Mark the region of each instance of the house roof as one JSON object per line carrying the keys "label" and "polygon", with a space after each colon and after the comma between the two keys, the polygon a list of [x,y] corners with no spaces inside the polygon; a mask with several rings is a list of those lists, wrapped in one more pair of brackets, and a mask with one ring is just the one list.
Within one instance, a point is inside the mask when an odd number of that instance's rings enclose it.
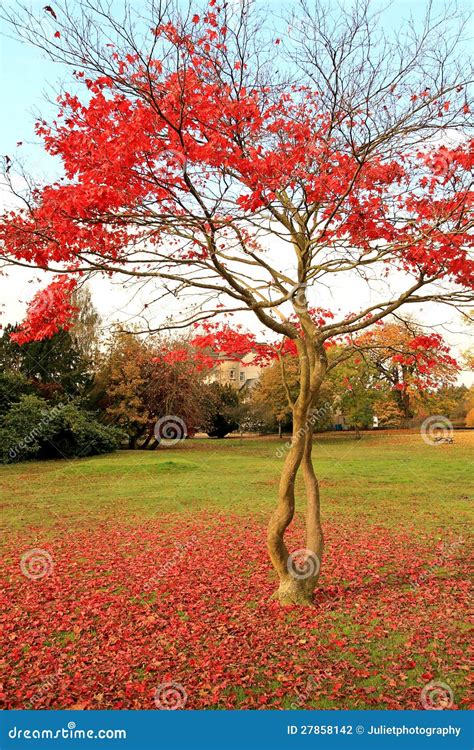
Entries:
{"label": "house roof", "polygon": [[[210,352],[210,356],[215,357],[216,360],[223,361],[239,361],[249,354],[257,351],[252,348],[247,351],[239,354],[230,355],[222,353],[216,353]],[[257,342],[256,341],[257,345],[261,344],[263,347],[263,342]]]}

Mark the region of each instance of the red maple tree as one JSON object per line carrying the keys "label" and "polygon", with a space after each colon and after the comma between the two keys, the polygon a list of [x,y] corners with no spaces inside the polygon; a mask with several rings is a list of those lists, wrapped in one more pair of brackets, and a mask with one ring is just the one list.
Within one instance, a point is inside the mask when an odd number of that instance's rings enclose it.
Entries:
{"label": "red maple tree", "polygon": [[[355,347],[359,332],[379,323],[406,304],[438,302],[456,306],[472,304],[472,157],[467,84],[450,52],[458,34],[428,15],[420,33],[410,27],[404,39],[388,37],[363,2],[337,16],[318,1],[310,12],[302,3],[284,39],[271,39],[247,2],[237,8],[211,0],[201,14],[158,16],[158,8],[138,22],[129,15],[122,24],[106,14],[75,19],[66,5],[55,4],[57,34],[35,17],[17,12],[10,20],[19,35],[75,68],[78,93],[62,93],[58,99],[58,116],[52,124],[36,123],[47,152],[61,160],[65,174],[56,183],[30,189],[23,208],[4,213],[0,225],[1,253],[7,261],[60,274],[46,292],[53,305],[45,306],[42,294],[36,297],[17,340],[24,341],[51,335],[73,313],[68,297],[74,285],[94,274],[151,282],[182,301],[183,317],[172,322],[177,328],[201,323],[204,329],[196,333],[196,344],[236,354],[252,346],[261,357],[280,356],[284,378],[284,353],[291,350],[299,359],[299,394],[293,399],[288,389],[293,416],[293,438],[282,467],[278,503],[268,529],[268,549],[279,578],[278,595],[282,603],[309,603],[318,580],[323,549],[319,488],[312,461],[312,411],[327,372],[339,362],[331,356],[331,341]],[[306,538],[301,569],[285,545],[284,535],[294,516],[296,476],[301,469],[306,492]],[[352,274],[366,281],[371,295],[354,294],[351,315],[315,308],[327,287],[337,297],[340,281]],[[255,336],[233,329],[228,317],[248,311],[274,337],[267,347],[258,347]],[[444,33],[446,54],[439,53],[439,33]],[[223,327],[208,322],[216,316],[226,316]],[[5,169],[13,190],[11,157]],[[455,134],[449,146],[444,134]],[[185,302],[193,294],[191,309]]]}

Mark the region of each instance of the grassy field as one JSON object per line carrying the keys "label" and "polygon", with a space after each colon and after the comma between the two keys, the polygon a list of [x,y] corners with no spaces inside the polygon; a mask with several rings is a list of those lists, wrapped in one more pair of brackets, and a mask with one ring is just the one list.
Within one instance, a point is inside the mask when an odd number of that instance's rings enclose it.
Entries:
{"label": "grassy field", "polygon": [[[474,432],[456,432],[454,445],[426,445],[418,433],[363,433],[361,441],[348,434],[319,436],[315,441],[314,459],[321,482],[327,544],[320,585],[313,608],[282,608],[270,598],[276,583],[265,553],[265,525],[275,500],[285,441],[274,439],[192,440],[155,453],[123,452],[98,458],[7,466],[1,470],[5,565],[4,613],[0,618],[5,627],[5,659],[11,674],[0,686],[0,695],[8,708],[161,708],[155,697],[164,684],[178,683],[185,697],[180,708],[420,708],[443,699],[448,707],[465,708],[469,705],[468,628],[464,609],[469,590],[467,556],[469,527],[472,523],[472,455]],[[19,562],[30,548],[47,554],[52,566],[40,579],[23,575]],[[289,534],[289,549],[304,546],[299,503],[295,527]]]}
{"label": "grassy field", "polygon": [[[208,510],[243,515],[262,513],[266,517],[274,505],[282,459],[279,455],[287,443],[276,439],[231,439],[219,441],[193,439],[159,452],[141,452],[125,451],[103,457],[66,461],[35,462],[2,468],[1,473],[4,499],[2,505],[2,523],[7,529],[34,526],[48,527],[60,520],[73,525],[110,517],[127,519],[159,516],[163,513],[175,512],[194,513]],[[333,519],[363,515],[369,523],[381,522],[387,525],[426,529],[441,527],[462,531],[472,519],[472,466],[474,436],[474,431],[457,433],[454,445],[426,445],[417,433],[384,432],[363,434],[361,441],[348,434],[319,436],[315,441],[314,461],[322,488],[324,517]]]}

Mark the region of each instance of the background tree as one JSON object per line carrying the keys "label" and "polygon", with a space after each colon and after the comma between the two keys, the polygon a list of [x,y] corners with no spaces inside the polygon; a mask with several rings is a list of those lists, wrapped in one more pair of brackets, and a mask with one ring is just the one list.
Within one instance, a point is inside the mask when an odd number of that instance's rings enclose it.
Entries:
{"label": "background tree", "polygon": [[[258,382],[252,391],[249,402],[256,417],[260,419],[266,429],[271,431],[277,428],[280,437],[283,429],[291,429],[291,417],[292,411],[282,379],[280,363],[275,362],[265,369],[261,375]],[[287,385],[293,398],[295,398],[299,387],[298,366],[298,361],[296,357],[287,356],[285,364],[286,379]]]}
{"label": "background tree", "polygon": [[439,390],[442,386],[448,386],[454,384],[460,368],[450,354],[449,348],[439,334],[426,334],[420,325],[412,320],[389,322],[382,326],[377,327],[359,337],[356,346],[370,371],[388,384],[391,388],[398,408],[405,423],[415,415],[415,402],[424,398],[427,392]]}
{"label": "background tree", "polygon": [[467,427],[474,427],[474,386],[471,386],[468,393],[466,396],[466,424]]}
{"label": "background tree", "polygon": [[76,345],[70,332],[63,330],[59,330],[49,338],[38,341],[32,341],[19,345],[12,336],[18,329],[18,326],[7,326],[0,339],[0,367],[3,371],[22,375],[38,394],[49,400],[54,399],[58,400],[65,397],[75,397],[85,395],[91,383],[90,363],[84,358]]}
{"label": "background tree", "polygon": [[128,436],[129,449],[136,448],[138,439],[146,432],[148,420],[144,394],[147,383],[145,375],[145,368],[151,355],[145,343],[138,337],[128,332],[117,331],[112,335],[105,352],[101,357],[95,385],[95,400],[98,406],[104,410],[111,422],[119,426]]}
{"label": "background tree", "polygon": [[440,414],[445,416],[457,426],[465,426],[466,416],[469,409],[468,405],[469,399],[469,390],[463,385],[455,386],[444,386],[435,392],[431,393],[423,394],[416,404],[416,416],[421,419],[427,416]]}
{"label": "background tree", "polygon": [[[72,318],[70,295],[76,279],[98,273],[157,285],[156,302],[173,295],[181,301],[181,312],[171,323],[179,328],[218,315],[247,311],[269,332],[273,349],[290,344],[299,360],[299,393],[291,402],[294,439],[282,465],[278,503],[268,528],[268,550],[279,579],[278,595],[282,603],[310,603],[318,580],[324,544],[318,484],[312,461],[312,412],[330,367],[325,349],[331,340],[349,339],[405,306],[436,301],[457,307],[472,303],[472,266],[467,253],[473,242],[469,81],[473,80],[460,46],[465,22],[456,13],[434,18],[429,7],[419,28],[411,24],[391,35],[365,1],[342,7],[320,1],[298,4],[283,44],[247,2],[219,5],[213,0],[200,13],[179,12],[179,4],[151,2],[146,10],[120,14],[100,0],[98,4],[79,5],[79,17],[67,3],[56,2],[57,33],[51,35],[51,15],[42,10],[37,17],[17,6],[6,15],[17,34],[71,66],[88,91],[61,94],[57,120],[51,125],[39,121],[37,130],[49,153],[61,158],[65,179],[25,193],[23,209],[6,213],[0,226],[5,261],[61,273],[44,294],[35,296],[17,342],[48,336]],[[301,468],[306,492],[306,575],[297,574],[283,535],[294,517],[296,475]],[[352,313],[315,308],[327,287],[337,296],[340,280],[351,276],[368,284],[367,295],[355,295]],[[213,329],[215,346],[242,346],[242,333]],[[6,164],[6,179],[17,196],[10,155]],[[452,143],[445,138],[448,132],[458,134]],[[199,295],[193,308],[189,294]]]}
{"label": "background tree", "polygon": [[101,335],[101,318],[93,302],[90,290],[87,284],[76,288],[72,293],[71,298],[72,304],[76,309],[73,325],[71,329],[71,333],[74,343],[84,359],[95,367],[95,362],[98,355]]}
{"label": "background tree", "polygon": [[194,364],[188,353],[189,347],[185,339],[168,340],[150,337],[145,340],[131,331],[117,330],[111,337],[107,347],[101,358],[101,364],[96,380],[95,402],[103,409],[110,420],[121,427],[129,437],[129,448],[157,448],[161,439],[155,428],[158,420],[163,420],[166,428],[166,418],[176,417],[184,423],[183,432],[192,436],[205,421],[210,409],[207,396],[207,387],[204,382],[205,373],[198,364]]}
{"label": "background tree", "polygon": [[333,400],[332,398],[333,411],[343,415],[346,425],[359,432],[359,430],[372,428],[373,418],[379,405],[385,400],[390,399],[388,386],[383,387],[377,374],[371,371],[359,357],[353,355],[332,371],[329,377],[332,387]]}
{"label": "background tree", "polygon": [[17,403],[23,395],[31,395],[35,393],[35,389],[32,383],[21,373],[16,372],[12,370],[0,370],[0,417],[6,414],[13,404]]}
{"label": "background tree", "polygon": [[229,385],[222,385],[216,382],[207,385],[204,401],[204,408],[205,412],[202,424],[202,428],[210,437],[223,438],[228,434],[238,429],[243,418],[243,414],[240,409],[239,393]]}
{"label": "background tree", "polygon": [[151,447],[158,445],[162,436],[155,429],[155,424],[158,419],[166,420],[167,417],[177,417],[184,423],[186,436],[192,437],[204,425],[209,412],[208,386],[205,381],[207,370],[202,367],[199,361],[195,361],[187,338],[169,340],[155,337],[150,340],[152,358],[148,362],[146,370],[148,383],[145,400],[150,417],[149,430],[149,440],[154,436],[156,441],[150,443]]}

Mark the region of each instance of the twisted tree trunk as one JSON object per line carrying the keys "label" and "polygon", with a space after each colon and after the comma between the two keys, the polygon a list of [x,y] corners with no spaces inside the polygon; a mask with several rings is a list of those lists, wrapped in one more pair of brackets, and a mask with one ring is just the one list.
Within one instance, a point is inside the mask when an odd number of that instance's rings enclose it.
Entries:
{"label": "twisted tree trunk", "polygon": [[[282,604],[312,605],[313,594],[318,582],[323,551],[324,541],[320,515],[320,500],[319,487],[311,458],[312,450],[313,426],[312,409],[327,367],[327,361],[323,350],[317,350],[315,346],[310,347],[307,342],[299,348],[301,372],[300,389],[297,401],[292,404],[293,416],[293,428],[291,445],[285,459],[280,479],[278,503],[269,523],[267,541],[269,554],[279,579],[279,586],[275,595]],[[295,486],[297,474],[301,467],[306,496],[306,546],[290,552],[285,544],[284,533],[293,520],[295,508]]]}

